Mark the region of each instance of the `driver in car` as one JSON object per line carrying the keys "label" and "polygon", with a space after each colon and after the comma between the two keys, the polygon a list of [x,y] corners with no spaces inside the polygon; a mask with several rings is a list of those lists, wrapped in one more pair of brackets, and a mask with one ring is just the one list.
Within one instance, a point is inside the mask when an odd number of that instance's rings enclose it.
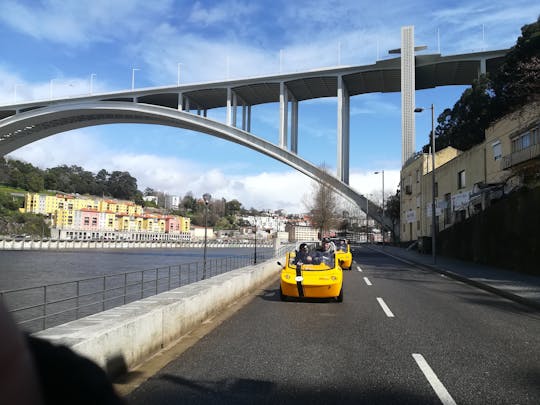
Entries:
{"label": "driver in car", "polygon": [[307,244],[306,243],[302,243],[299,247],[298,252],[296,255],[294,264],[305,264],[314,262],[312,257],[309,253],[309,248]]}

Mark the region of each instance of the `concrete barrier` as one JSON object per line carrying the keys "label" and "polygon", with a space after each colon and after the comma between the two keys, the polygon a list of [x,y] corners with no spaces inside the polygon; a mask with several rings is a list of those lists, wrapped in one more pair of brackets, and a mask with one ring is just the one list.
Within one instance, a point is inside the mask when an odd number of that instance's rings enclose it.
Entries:
{"label": "concrete barrier", "polygon": [[277,279],[280,269],[276,258],[257,265],[234,270],[211,278],[137,301],[36,333],[35,336],[46,339],[55,344],[62,344],[91,359],[113,376],[132,368],[176,340],[237,299],[258,288],[273,278]]}

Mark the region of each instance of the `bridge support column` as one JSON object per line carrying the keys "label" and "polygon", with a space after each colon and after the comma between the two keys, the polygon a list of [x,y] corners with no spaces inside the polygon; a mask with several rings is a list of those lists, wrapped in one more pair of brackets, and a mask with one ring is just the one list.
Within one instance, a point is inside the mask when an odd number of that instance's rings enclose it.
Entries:
{"label": "bridge support column", "polygon": [[177,108],[179,111],[183,111],[183,103],[184,97],[182,93],[178,93],[178,101]]}
{"label": "bridge support column", "polygon": [[479,72],[478,76],[480,77],[480,75],[485,74],[486,74],[486,59],[484,58],[480,60],[480,65]]}
{"label": "bridge support column", "polygon": [[226,124],[229,126],[231,126],[232,120],[232,90],[231,88],[227,88],[227,98],[226,117]]}
{"label": "bridge support column", "polygon": [[284,82],[280,82],[280,125],[279,142],[279,146],[284,149],[287,149],[288,133],[288,90]]}
{"label": "bridge support column", "polygon": [[237,127],[237,113],[238,99],[237,95],[233,90],[232,95],[232,126]]}
{"label": "bridge support column", "polygon": [[248,105],[247,108],[247,117],[246,130],[247,132],[251,132],[251,105]]}
{"label": "bridge support column", "polygon": [[291,151],[296,154],[298,153],[298,102],[295,97],[290,97],[292,98],[291,105]]}
{"label": "bridge support column", "polygon": [[337,177],[346,184],[349,184],[349,166],[350,132],[350,99],[349,94],[342,76],[339,75],[337,85],[338,116],[337,123]]}
{"label": "bridge support column", "polygon": [[242,130],[246,131],[246,115],[247,107],[245,103],[242,103]]}

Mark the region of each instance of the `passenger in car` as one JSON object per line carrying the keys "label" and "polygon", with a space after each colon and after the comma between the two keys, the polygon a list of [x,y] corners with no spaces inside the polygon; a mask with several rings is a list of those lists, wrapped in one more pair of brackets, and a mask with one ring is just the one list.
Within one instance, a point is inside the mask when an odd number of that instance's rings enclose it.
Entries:
{"label": "passenger in car", "polygon": [[313,258],[310,254],[308,245],[306,243],[302,243],[299,247],[298,251],[295,258],[294,264],[304,264],[311,263],[313,262]]}

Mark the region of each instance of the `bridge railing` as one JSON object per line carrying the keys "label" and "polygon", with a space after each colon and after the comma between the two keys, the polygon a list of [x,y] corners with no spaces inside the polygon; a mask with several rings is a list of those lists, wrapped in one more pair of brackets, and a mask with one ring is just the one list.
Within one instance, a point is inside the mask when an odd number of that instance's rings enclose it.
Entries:
{"label": "bridge railing", "polygon": [[[31,333],[59,325],[144,298],[164,292],[202,280],[204,268],[203,262],[192,262],[182,264],[88,278],[33,287],[0,291],[0,298],[22,328]],[[255,262],[254,254],[210,259],[206,260],[206,279],[235,269],[251,265]],[[271,252],[257,252],[257,263],[283,256],[290,246],[283,246]]]}

